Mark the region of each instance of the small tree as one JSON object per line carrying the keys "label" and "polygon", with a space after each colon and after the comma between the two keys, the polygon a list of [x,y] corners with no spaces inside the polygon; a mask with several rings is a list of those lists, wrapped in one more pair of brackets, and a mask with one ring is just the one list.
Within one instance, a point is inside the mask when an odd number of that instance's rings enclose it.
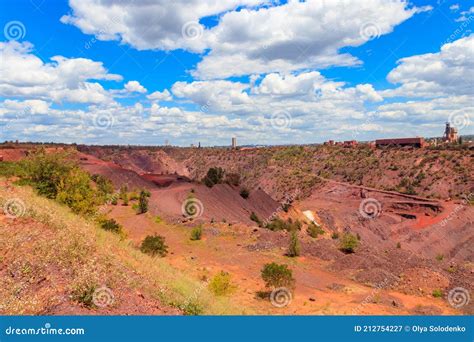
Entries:
{"label": "small tree", "polygon": [[194,227],[191,231],[191,235],[190,239],[194,241],[199,240],[201,240],[202,234],[202,227],[200,226],[196,226],[198,227]]}
{"label": "small tree", "polygon": [[267,288],[287,287],[292,288],[295,281],[292,275],[292,271],[288,267],[287,265],[283,264],[278,264],[273,262],[265,264],[261,271],[261,276]]}
{"label": "small tree", "polygon": [[140,250],[144,253],[154,256],[158,255],[162,257],[166,256],[168,252],[168,247],[165,243],[165,238],[161,236],[157,235],[152,235],[154,236],[148,235],[143,241],[141,245]]}
{"label": "small tree", "polygon": [[291,231],[290,242],[287,253],[287,256],[291,257],[295,257],[300,255],[300,244],[298,238],[297,231],[295,230]]}
{"label": "small tree", "polygon": [[141,214],[146,213],[148,210],[148,197],[149,197],[145,191],[146,190],[142,190],[140,193],[139,198],[138,209],[138,213]]}
{"label": "small tree", "polygon": [[124,207],[125,206],[127,206],[129,201],[128,193],[128,189],[127,185],[122,185],[120,189],[120,198],[122,199]]}
{"label": "small tree", "polygon": [[208,171],[206,175],[203,180],[206,186],[211,187],[215,185],[215,184],[219,184],[222,183],[224,175],[224,171],[222,168],[218,167],[213,167],[208,170]]}
{"label": "small tree", "polygon": [[342,238],[341,241],[340,246],[340,250],[344,252],[345,253],[354,253],[359,244],[359,241],[356,236],[350,233],[345,233]]}

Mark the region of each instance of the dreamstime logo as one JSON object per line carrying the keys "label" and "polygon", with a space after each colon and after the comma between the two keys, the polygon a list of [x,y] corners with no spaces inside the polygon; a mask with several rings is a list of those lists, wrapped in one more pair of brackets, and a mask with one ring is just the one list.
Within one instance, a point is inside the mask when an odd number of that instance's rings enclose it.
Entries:
{"label": "dreamstime logo", "polygon": [[94,126],[101,129],[107,129],[112,127],[114,123],[114,117],[109,113],[101,113],[103,114],[98,114],[94,116],[93,123]]}
{"label": "dreamstime logo", "polygon": [[6,202],[3,207],[4,213],[8,218],[18,218],[24,215],[26,210],[26,208],[25,203],[21,200],[17,198],[14,198],[7,201]]}
{"label": "dreamstime logo", "polygon": [[274,113],[271,117],[271,124],[273,128],[279,129],[283,129],[291,127],[292,119],[291,115],[289,112],[285,111],[279,111],[281,112]]}
{"label": "dreamstime logo", "polygon": [[187,39],[188,40],[195,40],[201,38],[203,34],[204,30],[203,31],[203,26],[196,21],[189,21],[184,24],[181,31],[183,38]]}
{"label": "dreamstime logo", "polygon": [[26,29],[23,23],[19,21],[9,21],[4,27],[4,35],[7,40],[19,40],[24,38],[26,34]]}
{"label": "dreamstime logo", "polygon": [[181,207],[182,213],[183,215],[188,218],[195,218],[199,217],[203,214],[204,208],[203,203],[199,200],[195,198],[187,198],[182,204],[182,209]]}
{"label": "dreamstime logo", "polygon": [[286,307],[290,304],[292,300],[292,296],[291,291],[284,287],[280,287],[273,290],[270,295],[270,300],[273,306],[280,308]]}
{"label": "dreamstime logo", "polygon": [[113,292],[109,288],[105,287],[100,287],[94,291],[92,300],[93,304],[97,306],[102,308],[113,305],[115,298]]}
{"label": "dreamstime logo", "polygon": [[452,289],[451,289],[448,294],[448,301],[451,306],[458,309],[466,305],[470,302],[470,295],[468,290],[462,287],[457,287]]}
{"label": "dreamstime logo", "polygon": [[448,120],[452,125],[460,130],[470,125],[470,118],[468,114],[462,111],[455,111],[449,115],[449,119]]}
{"label": "dreamstime logo", "polygon": [[379,201],[373,198],[368,198],[363,200],[360,204],[359,209],[359,213],[365,218],[369,219],[373,219],[379,216],[381,212],[381,205]]}
{"label": "dreamstime logo", "polygon": [[369,22],[362,25],[359,32],[360,36],[367,40],[371,40],[380,37],[381,33],[379,26],[373,23]]}

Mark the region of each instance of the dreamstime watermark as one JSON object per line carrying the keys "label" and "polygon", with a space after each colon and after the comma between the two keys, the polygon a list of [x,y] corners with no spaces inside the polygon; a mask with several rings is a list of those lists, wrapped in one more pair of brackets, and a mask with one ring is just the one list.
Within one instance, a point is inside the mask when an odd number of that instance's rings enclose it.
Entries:
{"label": "dreamstime watermark", "polygon": [[290,128],[292,123],[292,117],[290,113],[287,111],[283,110],[272,114],[270,121],[272,127],[276,129],[283,129]]}
{"label": "dreamstime watermark", "polygon": [[203,26],[198,22],[196,21],[188,21],[183,25],[181,30],[182,36],[184,39],[189,40],[196,40],[202,37],[204,30]]}
{"label": "dreamstime watermark", "polygon": [[381,291],[389,285],[389,281],[386,277],[383,281],[378,284],[376,284],[370,294],[367,296],[365,298],[357,307],[352,310],[352,315],[358,315],[362,308],[369,304],[374,302],[375,299],[376,301],[376,297],[380,291]]}
{"label": "dreamstime watermark", "polygon": [[459,110],[450,114],[448,120],[451,124],[460,130],[469,126],[470,124],[470,119],[469,114],[463,111],[463,110]]}
{"label": "dreamstime watermark", "polygon": [[183,216],[184,216],[188,218],[195,218],[199,217],[203,214],[204,210],[204,206],[202,202],[199,199],[195,198],[188,198],[182,203],[182,207],[181,208]]}
{"label": "dreamstime watermark", "polygon": [[13,198],[6,201],[3,207],[3,209],[4,213],[7,218],[17,218],[21,217],[25,214],[26,210],[26,206],[25,203],[21,200],[17,198]]}
{"label": "dreamstime watermark", "polygon": [[5,329],[5,334],[8,335],[85,335],[85,328],[53,328],[50,323],[45,323],[44,327],[36,328],[17,328],[9,326],[9,327]]}
{"label": "dreamstime watermark", "polygon": [[297,189],[289,196],[285,197],[284,201],[280,204],[276,210],[267,218],[262,222],[262,225],[265,226],[277,216],[284,208],[288,206],[296,199],[300,192],[300,191],[301,190]]}
{"label": "dreamstime watermark", "polygon": [[84,43],[84,47],[87,51],[88,50],[99,40],[95,37],[99,36],[103,36],[108,35],[108,31],[110,31],[112,23],[113,24],[117,24],[119,23],[119,19],[115,17],[111,19],[111,23],[106,25],[101,29],[100,29],[94,37]]}
{"label": "dreamstime watermark", "polygon": [[450,221],[455,218],[458,212],[460,211],[470,203],[474,198],[474,193],[469,193],[468,195],[463,198],[462,202],[455,207],[452,212],[448,213],[450,214],[436,225],[443,227],[447,225],[449,221]]}
{"label": "dreamstime watermark", "polygon": [[273,290],[272,291],[270,295],[270,301],[272,305],[276,307],[281,308],[288,306],[291,302],[293,297],[291,291],[285,287],[280,287]]}
{"label": "dreamstime watermark", "polygon": [[451,289],[448,294],[448,301],[451,306],[457,309],[458,309],[466,305],[470,302],[470,295],[468,290],[462,287],[456,287],[452,289]]}
{"label": "dreamstime watermark", "polygon": [[9,21],[4,27],[4,35],[7,40],[13,40],[17,41],[23,39],[26,35],[26,28],[22,22],[18,21]]}
{"label": "dreamstime watermark", "polygon": [[462,21],[461,25],[455,30],[453,32],[448,38],[445,42],[445,44],[453,42],[455,40],[465,32],[467,27],[471,26],[470,25],[474,20],[474,16],[472,15],[470,15],[470,16],[465,19],[467,20]]}
{"label": "dreamstime watermark", "polygon": [[97,306],[97,307],[104,308],[108,306],[112,306],[115,301],[115,297],[111,289],[108,288],[104,286],[99,288],[98,288],[94,291],[92,300],[93,304]]}
{"label": "dreamstime watermark", "polygon": [[380,214],[382,209],[381,204],[379,201],[374,198],[368,198],[363,200],[362,200],[359,206],[359,212],[361,216],[367,219],[373,219],[377,218]]}
{"label": "dreamstime watermark", "polygon": [[359,33],[361,37],[367,40],[372,40],[378,38],[381,34],[381,30],[380,28],[377,24],[370,22],[366,23],[365,23],[359,28]]}
{"label": "dreamstime watermark", "polygon": [[94,116],[93,121],[93,126],[100,129],[108,129],[114,126],[114,120],[115,122],[113,115],[109,113],[102,113]]}

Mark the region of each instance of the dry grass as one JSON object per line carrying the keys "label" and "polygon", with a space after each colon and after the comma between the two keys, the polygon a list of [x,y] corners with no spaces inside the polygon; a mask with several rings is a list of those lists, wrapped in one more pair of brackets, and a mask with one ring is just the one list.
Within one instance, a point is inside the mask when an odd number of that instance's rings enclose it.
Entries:
{"label": "dry grass", "polygon": [[18,198],[26,204],[27,209],[24,216],[13,221],[0,214],[0,314],[40,314],[52,307],[66,301],[80,300],[91,289],[101,286],[106,286],[120,293],[120,288],[133,289],[159,300],[163,304],[181,309],[183,313],[224,314],[234,314],[241,313],[241,309],[233,305],[225,298],[218,298],[210,293],[202,281],[190,277],[169,265],[166,258],[154,258],[142,253],[128,241],[113,233],[100,229],[93,221],[75,215],[67,208],[52,201],[39,197],[29,187],[15,187],[6,189],[4,180],[0,179],[0,206],[12,198]]}

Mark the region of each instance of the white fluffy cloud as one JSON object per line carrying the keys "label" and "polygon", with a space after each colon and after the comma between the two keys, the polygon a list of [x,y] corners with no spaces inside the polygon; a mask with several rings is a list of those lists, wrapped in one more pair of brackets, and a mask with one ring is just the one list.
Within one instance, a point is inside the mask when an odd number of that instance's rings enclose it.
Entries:
{"label": "white fluffy cloud", "polygon": [[94,35],[101,40],[119,40],[140,50],[152,49],[165,50],[186,49],[196,52],[201,52],[207,45],[204,39],[200,39],[204,32],[204,28],[199,22],[200,18],[216,15],[236,8],[240,6],[248,6],[258,5],[267,1],[257,0],[223,0],[217,1],[187,0],[158,0],[154,1],[146,0],[125,1],[99,0],[69,0],[73,12],[60,18],[62,22],[77,26],[85,33]]}
{"label": "white fluffy cloud", "polygon": [[165,91],[159,92],[161,91],[156,91],[147,96],[148,99],[154,101],[168,101],[172,100],[172,97],[168,89],[163,90]]}
{"label": "white fluffy cloud", "polygon": [[[138,0],[131,2],[112,2],[108,0],[70,0],[72,13],[61,18],[63,22],[75,25],[85,33],[92,34],[103,40],[119,40],[138,49],[167,50],[184,49],[200,53],[209,49],[193,74],[204,79],[273,72],[288,72],[308,68],[318,68],[334,65],[352,65],[360,63],[356,57],[338,51],[343,47],[361,45],[369,40],[391,32],[398,25],[418,12],[429,9],[412,8],[403,0],[359,0],[356,6],[348,0],[309,0],[304,2],[291,0],[284,4],[276,4],[261,0],[234,0],[205,2],[200,0],[158,1]],[[200,18],[221,14],[216,26],[207,29],[199,22]],[[233,10],[240,6],[244,7],[237,11]],[[265,2],[268,6],[257,6]]]}
{"label": "white fluffy cloud", "polygon": [[395,89],[383,92],[384,96],[393,96],[434,97],[446,95],[472,95],[474,92],[474,85],[473,81],[474,77],[474,34],[453,42],[443,45],[440,52],[418,55],[404,58],[398,61],[398,66],[389,73],[387,78],[390,82],[401,85]]}
{"label": "white fluffy cloud", "polygon": [[93,80],[107,80],[120,81],[122,76],[108,73],[102,63],[83,58],[67,58],[60,56],[54,56],[48,64],[33,54],[33,47],[29,42],[21,43],[11,41],[9,42],[0,42],[0,53],[2,57],[2,63],[0,63],[0,95],[15,97],[19,96],[51,100],[56,102],[67,101],[85,103],[98,103],[110,101],[110,97],[107,91],[97,82],[89,82]]}
{"label": "white fluffy cloud", "polygon": [[138,81],[129,81],[124,85],[124,89],[128,92],[133,93],[146,93],[147,91],[147,89],[141,85]]}

